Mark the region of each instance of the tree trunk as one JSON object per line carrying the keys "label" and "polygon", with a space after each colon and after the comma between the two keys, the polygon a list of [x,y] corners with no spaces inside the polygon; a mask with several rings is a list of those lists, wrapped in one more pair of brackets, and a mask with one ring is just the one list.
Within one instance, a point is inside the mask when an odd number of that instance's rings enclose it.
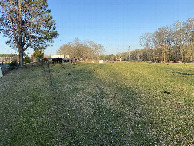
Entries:
{"label": "tree trunk", "polygon": [[184,59],[184,53],[183,46],[180,46],[181,56],[181,60],[183,63]]}
{"label": "tree trunk", "polygon": [[138,53],[137,58],[139,62],[139,60],[140,58]]}
{"label": "tree trunk", "polygon": [[23,51],[19,51],[19,66],[22,67],[23,65]]}
{"label": "tree trunk", "polygon": [[182,51],[181,57],[182,55],[181,59],[182,58],[181,60],[183,63],[184,59],[184,55]]}
{"label": "tree trunk", "polygon": [[164,51],[163,55],[164,63],[166,63],[166,52]]}
{"label": "tree trunk", "polygon": [[190,62],[193,62],[193,44],[191,44],[191,51]]}

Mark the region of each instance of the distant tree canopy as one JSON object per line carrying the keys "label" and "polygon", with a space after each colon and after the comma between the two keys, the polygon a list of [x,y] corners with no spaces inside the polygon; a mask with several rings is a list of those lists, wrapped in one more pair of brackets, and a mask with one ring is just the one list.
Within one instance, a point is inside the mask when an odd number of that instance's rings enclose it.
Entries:
{"label": "distant tree canopy", "polygon": [[191,18],[186,21],[178,21],[173,24],[173,25],[160,28],[158,28],[158,30],[153,33],[146,33],[142,35],[140,39],[140,43],[144,48],[144,49],[132,51],[131,53],[131,57],[133,60],[146,61],[161,62],[176,61],[189,62],[194,61],[194,18]]}
{"label": "distant tree canopy", "polygon": [[129,52],[123,52],[121,53],[117,53],[116,56],[117,58],[122,57],[124,61],[130,60],[129,59]]}
{"label": "distant tree canopy", "polygon": [[0,54],[0,60],[1,62],[5,61],[5,62],[13,60],[18,60],[18,55],[16,54]]}
{"label": "distant tree canopy", "polygon": [[96,44],[95,42],[91,41],[87,41],[81,42],[78,38],[74,38],[76,39],[72,42],[70,42],[60,47],[60,48],[57,52],[57,54],[62,54],[71,56],[70,57],[70,58],[77,57],[75,58],[80,58],[92,60],[97,60],[102,52],[104,51],[104,47],[100,44]]}
{"label": "distant tree canopy", "polygon": [[0,57],[12,57],[19,56],[17,54],[0,54]]}
{"label": "distant tree canopy", "polygon": [[116,60],[116,56],[113,54],[109,54],[111,55],[100,55],[100,59],[103,60],[104,60],[107,61],[105,60],[111,61],[115,61]]}
{"label": "distant tree canopy", "polygon": [[8,37],[9,39],[7,42],[10,46],[17,49],[19,53],[19,58],[20,66],[22,66],[23,62],[23,57],[25,50],[29,48],[29,47],[33,48],[36,48],[41,46],[45,47],[50,43],[51,43],[53,38],[57,37],[58,34],[55,27],[55,22],[50,14],[51,10],[48,10],[47,7],[48,7],[47,0],[0,0],[0,33],[3,33],[5,37]]}

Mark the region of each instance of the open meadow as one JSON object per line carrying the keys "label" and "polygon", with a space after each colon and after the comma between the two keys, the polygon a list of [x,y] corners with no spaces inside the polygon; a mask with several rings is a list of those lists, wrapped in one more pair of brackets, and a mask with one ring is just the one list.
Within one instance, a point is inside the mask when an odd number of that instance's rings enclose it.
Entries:
{"label": "open meadow", "polygon": [[64,64],[45,64],[42,66],[34,66],[15,70],[0,79],[0,145],[193,145],[193,125],[194,73],[194,64],[166,64],[144,63],[123,63],[106,63],[102,64],[92,63],[80,63],[73,65],[68,63]]}

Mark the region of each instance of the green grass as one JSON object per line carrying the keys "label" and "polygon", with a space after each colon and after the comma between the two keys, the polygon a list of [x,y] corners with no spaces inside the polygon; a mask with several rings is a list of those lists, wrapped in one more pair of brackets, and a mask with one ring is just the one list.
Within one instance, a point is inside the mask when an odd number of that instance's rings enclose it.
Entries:
{"label": "green grass", "polygon": [[[26,68],[15,70],[0,80],[0,145],[95,145],[126,145],[127,142],[130,145],[193,145],[193,110],[194,88],[194,64],[159,64],[137,63],[109,63],[99,64],[81,63],[76,65],[66,64],[58,65],[50,65],[52,84],[51,86],[49,70],[47,66]],[[110,126],[114,131],[110,131]]]}

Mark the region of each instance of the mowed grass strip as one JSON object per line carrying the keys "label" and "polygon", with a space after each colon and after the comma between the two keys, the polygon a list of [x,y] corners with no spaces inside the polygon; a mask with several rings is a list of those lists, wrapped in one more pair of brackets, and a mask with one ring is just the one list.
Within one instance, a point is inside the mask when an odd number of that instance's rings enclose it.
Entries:
{"label": "mowed grass strip", "polygon": [[53,106],[53,100],[51,96],[50,90],[49,83],[46,78],[44,73],[42,72],[42,68],[38,67],[35,68],[21,69],[13,71],[12,73],[6,76],[0,80],[0,116],[1,114],[0,123],[0,145],[38,145],[36,144],[45,145],[55,144],[55,124],[56,124]]}
{"label": "mowed grass strip", "polygon": [[[30,144],[59,145],[69,145],[73,144],[84,145],[123,145],[127,144],[132,145],[177,144],[187,145],[192,144],[193,122],[193,100],[194,66],[191,64],[159,64],[137,63],[91,64],[82,63],[75,65],[68,64],[56,65],[50,65],[54,95],[51,91],[48,70],[47,66],[24,69],[20,69],[11,73],[0,80],[0,115],[2,115],[0,121],[0,144],[5,145],[26,145]],[[108,124],[116,134],[111,131],[106,124]],[[56,94],[56,100],[52,97]]]}

